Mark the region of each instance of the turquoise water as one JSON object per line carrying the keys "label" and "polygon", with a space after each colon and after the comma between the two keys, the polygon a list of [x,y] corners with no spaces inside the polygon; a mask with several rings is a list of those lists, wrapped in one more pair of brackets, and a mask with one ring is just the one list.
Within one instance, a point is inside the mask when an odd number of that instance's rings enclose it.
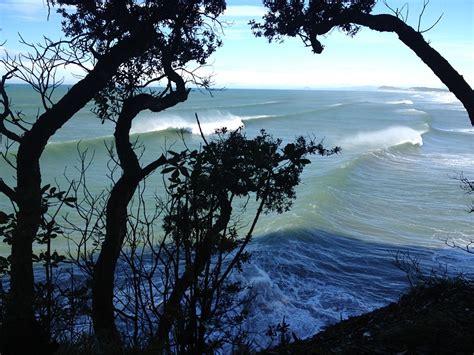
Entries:
{"label": "turquoise water", "polygon": [[[198,113],[206,135],[223,126],[233,129],[243,126],[247,135],[253,136],[263,129],[287,142],[299,135],[307,135],[322,140],[327,147],[340,146],[343,152],[335,157],[311,157],[313,163],[304,172],[293,209],[281,216],[269,215],[262,217],[256,231],[254,241],[250,247],[253,257],[243,274],[235,276],[253,284],[256,298],[247,326],[253,330],[261,330],[284,319],[299,337],[308,336],[328,324],[351,315],[360,313],[394,300],[407,286],[405,277],[392,263],[396,250],[409,250],[428,267],[446,266],[450,272],[472,272],[473,256],[447,247],[444,241],[450,239],[462,244],[471,241],[473,216],[466,213],[472,199],[462,191],[455,177],[461,173],[474,179],[473,130],[460,103],[449,92],[385,91],[308,91],[224,90],[210,94],[194,91],[187,102],[160,114],[144,113],[134,123],[132,135],[147,147],[141,161],[148,162],[163,152],[166,146],[178,151],[182,146],[181,133],[190,147],[202,144],[193,114]],[[48,144],[42,158],[43,184],[57,182],[64,185],[64,174],[73,179],[77,174],[77,146],[95,153],[94,162],[88,172],[91,191],[100,192],[108,186],[105,143],[112,144],[113,124],[103,124],[86,108],[63,127]],[[11,86],[12,101],[27,115],[36,115],[37,101],[33,92],[21,86]],[[157,174],[148,179],[149,196],[159,190],[161,175]],[[12,181],[13,172],[1,162],[0,169],[5,180]],[[1,195],[0,208],[7,210],[11,207]],[[64,242],[57,240],[56,249],[65,248]]]}

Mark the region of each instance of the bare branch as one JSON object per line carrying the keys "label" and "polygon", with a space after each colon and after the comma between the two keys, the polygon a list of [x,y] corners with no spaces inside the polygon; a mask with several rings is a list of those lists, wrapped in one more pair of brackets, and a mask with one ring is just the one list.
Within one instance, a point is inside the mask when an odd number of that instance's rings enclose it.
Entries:
{"label": "bare branch", "polygon": [[[385,6],[386,7],[398,18],[405,22],[409,21],[408,20],[409,12],[409,5],[408,3],[404,3],[401,8],[395,8],[395,9],[389,5],[387,0],[384,0],[383,2]],[[403,14],[403,12],[405,9],[405,14]]]}
{"label": "bare branch", "polygon": [[444,14],[443,12],[438,18],[433,24],[434,25],[432,25],[426,29],[418,32],[423,33],[424,33],[429,31],[435,27],[440,21],[442,18]]}
{"label": "bare branch", "polygon": [[200,134],[205,144],[206,145],[208,146],[209,144],[205,137],[205,136],[202,130],[199,118],[197,114],[198,113],[195,113],[195,117],[197,122]]}

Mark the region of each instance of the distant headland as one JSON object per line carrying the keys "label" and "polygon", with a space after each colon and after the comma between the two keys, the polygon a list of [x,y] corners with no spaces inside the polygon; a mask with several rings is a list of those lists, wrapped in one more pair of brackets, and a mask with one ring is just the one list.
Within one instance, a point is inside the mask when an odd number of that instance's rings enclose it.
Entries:
{"label": "distant headland", "polygon": [[390,86],[381,86],[377,88],[379,89],[377,90],[388,90],[407,91],[416,91],[435,92],[447,92],[450,90],[442,88],[422,87],[414,87],[406,88]]}

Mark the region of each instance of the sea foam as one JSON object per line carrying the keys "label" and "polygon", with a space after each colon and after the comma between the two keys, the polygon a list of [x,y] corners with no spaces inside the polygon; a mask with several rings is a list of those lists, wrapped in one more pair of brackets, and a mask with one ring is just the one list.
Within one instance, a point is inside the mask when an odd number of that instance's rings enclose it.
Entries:
{"label": "sea foam", "polygon": [[343,139],[340,144],[343,147],[366,147],[370,149],[377,148],[386,148],[407,143],[414,145],[423,146],[422,134],[426,131],[418,131],[409,127],[403,126],[393,126],[381,130],[365,132],[360,132],[350,137]]}
{"label": "sea foam", "polygon": [[[132,134],[153,132],[174,129],[181,129],[193,134],[200,134],[200,128],[194,116],[185,117],[178,115],[168,114],[166,115],[160,115],[145,117],[133,123],[131,132]],[[200,126],[203,134],[207,135],[215,133],[216,130],[224,127],[230,130],[235,130],[244,126],[244,121],[269,117],[268,115],[240,116],[228,112],[214,111],[199,113]]]}
{"label": "sea foam", "polygon": [[393,104],[395,105],[399,104],[412,105],[414,104],[413,101],[409,100],[399,100],[397,101],[389,101],[385,103],[389,104]]}

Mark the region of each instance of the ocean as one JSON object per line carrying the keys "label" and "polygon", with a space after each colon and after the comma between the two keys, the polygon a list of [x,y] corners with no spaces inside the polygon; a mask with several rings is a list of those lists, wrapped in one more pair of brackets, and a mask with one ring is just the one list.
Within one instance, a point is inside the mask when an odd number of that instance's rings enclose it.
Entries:
{"label": "ocean", "polygon": [[[183,147],[182,136],[189,147],[198,147],[202,142],[194,116],[198,114],[205,134],[212,135],[215,129],[225,126],[230,129],[241,127],[250,138],[262,129],[287,143],[302,135],[321,140],[327,148],[341,146],[341,154],[326,157],[314,156],[302,176],[293,208],[282,215],[265,215],[260,220],[249,248],[252,256],[243,273],[233,276],[253,285],[254,300],[246,326],[249,330],[262,333],[268,327],[284,320],[299,338],[310,336],[329,324],[379,307],[397,299],[408,287],[407,276],[393,264],[397,251],[409,252],[427,270],[434,268],[440,272],[473,274],[474,256],[446,245],[446,239],[464,246],[473,239],[472,226],[474,216],[468,212],[473,198],[460,188],[459,174],[474,179],[474,131],[462,106],[450,92],[422,90],[315,90],[301,91],[228,89],[209,92],[193,90],[188,101],[161,113],[143,113],[134,121],[132,133],[146,148],[141,161],[149,162],[167,149],[179,150]],[[78,148],[94,154],[94,161],[87,173],[90,191],[98,194],[108,186],[106,145],[113,142],[113,124],[101,124],[87,106],[65,125],[49,142],[41,160],[43,183],[64,185],[66,180],[77,176]],[[31,117],[37,114],[38,100],[27,86],[11,85],[9,92],[16,109]],[[150,200],[160,186],[161,176],[158,172],[147,180]],[[13,171],[4,162],[0,162],[1,175],[7,183],[13,181]],[[0,196],[0,209],[8,211],[12,208],[4,196]],[[53,247],[64,250],[66,243],[58,239]],[[0,250],[5,256],[9,246],[1,245]]]}

